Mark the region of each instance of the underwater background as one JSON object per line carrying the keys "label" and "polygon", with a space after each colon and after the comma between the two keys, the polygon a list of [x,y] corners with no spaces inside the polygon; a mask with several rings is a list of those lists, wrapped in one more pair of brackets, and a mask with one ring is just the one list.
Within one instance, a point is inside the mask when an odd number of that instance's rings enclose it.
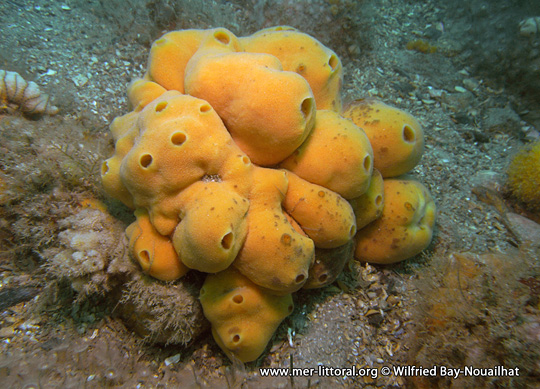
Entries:
{"label": "underwater background", "polygon": [[[539,387],[540,363],[540,4],[536,1],[399,1],[395,0],[205,1],[140,0],[120,1],[7,1],[0,2],[0,69],[18,73],[18,83],[34,81],[49,107],[32,111],[4,93],[9,87],[3,74],[0,109],[0,384],[9,388],[58,387],[336,387]],[[126,89],[131,80],[145,75],[151,43],[170,30],[224,27],[240,37],[276,25],[289,25],[312,36],[339,55],[345,72],[341,93],[344,104],[371,96],[413,114],[424,128],[425,151],[421,161],[409,174],[427,186],[437,205],[437,220],[431,246],[413,258],[395,265],[373,265],[351,260],[336,281],[327,287],[294,293],[294,312],[282,322],[264,353],[254,362],[230,361],[213,340],[197,297],[203,276],[191,271],[183,281],[159,282],[146,279],[129,256],[124,229],[135,220],[132,211],[104,193],[100,177],[101,163],[115,151],[109,126],[113,119],[130,111]],[[421,376],[417,374],[380,374],[383,366],[519,368],[519,375]],[[321,376],[262,377],[260,367],[319,367],[377,369],[378,374]]]}

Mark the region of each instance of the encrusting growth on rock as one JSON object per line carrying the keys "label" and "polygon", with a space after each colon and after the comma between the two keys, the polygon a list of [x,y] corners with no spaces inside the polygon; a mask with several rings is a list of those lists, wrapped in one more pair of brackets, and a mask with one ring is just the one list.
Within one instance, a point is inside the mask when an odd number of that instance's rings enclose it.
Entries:
{"label": "encrusting growth on rock", "polygon": [[540,211],[540,140],[531,145],[520,150],[514,157],[507,170],[508,178],[508,186],[513,195],[519,200],[526,204],[532,211]]}

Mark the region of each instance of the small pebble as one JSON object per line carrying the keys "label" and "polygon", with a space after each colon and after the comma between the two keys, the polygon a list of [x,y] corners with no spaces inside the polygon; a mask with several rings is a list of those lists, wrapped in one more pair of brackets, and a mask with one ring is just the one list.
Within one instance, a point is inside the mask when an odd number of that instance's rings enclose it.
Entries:
{"label": "small pebble", "polygon": [[180,355],[179,353],[175,355],[167,358],[164,361],[165,365],[168,366],[172,364],[173,364],[177,363],[180,359]]}
{"label": "small pebble", "polygon": [[88,79],[86,76],[82,75],[78,75],[74,77],[73,76],[72,80],[77,87],[81,87],[85,85],[88,81]]}
{"label": "small pebble", "polygon": [[476,90],[479,86],[480,85],[479,81],[473,78],[466,78],[468,79],[464,79],[463,82],[464,87],[470,91],[472,91]]}

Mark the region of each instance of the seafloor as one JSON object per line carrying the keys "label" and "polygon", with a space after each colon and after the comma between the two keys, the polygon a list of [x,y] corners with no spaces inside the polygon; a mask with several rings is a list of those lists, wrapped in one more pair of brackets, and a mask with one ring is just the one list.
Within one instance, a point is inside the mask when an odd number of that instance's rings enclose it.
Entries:
{"label": "seafloor", "polygon": [[[445,1],[359,0],[243,1],[91,0],[0,1],[0,69],[16,71],[27,80],[35,80],[61,110],[58,115],[29,118],[15,109],[2,109],[0,122],[0,386],[17,388],[60,387],[423,387],[540,387],[540,226],[540,217],[511,196],[505,183],[509,161],[525,144],[538,140],[540,125],[540,31],[520,35],[520,22],[540,14],[540,5],[532,1]],[[206,331],[186,347],[175,345],[159,346],[134,334],[137,323],[119,318],[118,287],[124,280],[110,280],[96,272],[91,280],[75,272],[59,253],[70,249],[70,229],[83,229],[96,248],[120,256],[125,245],[123,230],[133,219],[130,212],[107,198],[99,183],[99,163],[113,152],[108,126],[113,118],[128,112],[126,87],[131,79],[144,75],[150,44],[168,30],[225,26],[240,37],[279,23],[290,25],[310,34],[338,53],[344,65],[343,101],[371,96],[412,113],[424,125],[426,152],[412,174],[429,188],[439,208],[433,243],[422,254],[398,265],[380,267],[352,261],[334,284],[322,289],[296,293],[294,313],[283,322],[263,356],[251,364],[231,363]],[[353,377],[261,377],[259,367],[291,367],[377,368],[378,374]],[[519,375],[443,377],[442,368],[519,368]],[[439,367],[437,376],[381,374],[383,366]],[[148,297],[164,316],[182,310],[180,301],[164,304]],[[109,208],[107,219],[96,217],[103,203]]]}

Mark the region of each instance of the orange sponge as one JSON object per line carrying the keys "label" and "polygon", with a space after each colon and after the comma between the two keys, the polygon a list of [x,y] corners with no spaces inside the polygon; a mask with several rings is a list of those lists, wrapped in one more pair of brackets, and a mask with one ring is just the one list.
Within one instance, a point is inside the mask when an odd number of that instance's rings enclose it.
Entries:
{"label": "orange sponge", "polygon": [[385,198],[382,216],[359,231],[356,237],[357,245],[355,255],[359,260],[374,263],[389,264],[407,259],[419,253],[427,247],[431,240],[436,213],[435,204],[429,192],[421,183],[412,180],[396,179],[384,179],[384,192]]}
{"label": "orange sponge", "polygon": [[392,177],[401,175],[413,169],[420,160],[424,149],[424,137],[421,125],[413,116],[399,109],[387,105],[374,99],[363,99],[355,101],[343,112],[343,116],[351,119],[355,124],[363,129],[370,141],[374,155],[374,167],[380,171],[383,177]]}
{"label": "orange sponge", "polygon": [[209,104],[205,101],[170,90],[145,107],[140,113],[137,121],[138,133],[137,140],[122,161],[120,171],[121,181],[133,197],[136,206],[148,208],[153,224],[162,235],[170,235],[178,222],[178,209],[170,203],[183,189],[209,175],[219,175],[227,159],[236,154],[242,154],[234,143],[219,117]]}
{"label": "orange sponge", "polygon": [[241,47],[238,40],[232,32],[224,28],[217,28],[208,30],[190,29],[170,32],[164,35],[153,43],[150,51],[147,74],[145,75],[145,79],[155,82],[167,90],[174,90],[184,93],[184,81],[186,65],[196,52],[203,46],[207,48],[214,47],[226,48],[235,51],[240,51]]}
{"label": "orange sponge", "polygon": [[304,180],[293,173],[285,171],[289,182],[283,206],[289,215],[300,225],[303,230],[313,241],[316,247],[323,248],[333,248],[344,245],[356,234],[356,226],[354,213],[349,203],[338,194],[323,187]]}
{"label": "orange sponge", "polygon": [[326,110],[317,110],[315,126],[307,140],[288,158],[279,165],[308,181],[322,186],[338,193],[346,199],[358,197],[367,190],[373,169],[373,152],[369,140],[364,132],[349,120],[345,119],[335,112]]}
{"label": "orange sponge", "polygon": [[103,162],[101,168],[101,178],[105,191],[111,196],[121,201],[129,207],[134,208],[134,200],[132,195],[123,183],[120,176],[120,169],[122,161],[133,146],[138,135],[139,130],[136,124],[138,117],[137,112],[132,112],[125,115],[115,118],[109,127],[115,141],[115,151],[113,156]]}
{"label": "orange sponge", "polygon": [[282,320],[292,312],[294,307],[291,295],[278,296],[266,292],[231,266],[225,271],[207,276],[206,280],[200,292],[200,299],[206,318],[212,323],[212,333],[216,342],[227,355],[232,354],[243,362],[249,362],[257,359],[264,350],[273,334]]}
{"label": "orange sponge", "polygon": [[211,182],[199,181],[183,191],[179,206],[181,210],[179,214],[180,222],[176,228],[173,237],[174,245],[183,263],[190,268],[209,273],[215,273],[226,269],[236,257],[246,237],[247,231],[247,222],[246,217],[249,206],[248,200],[239,195],[223,182]]}
{"label": "orange sponge", "polygon": [[380,217],[383,211],[384,205],[384,185],[382,176],[378,170],[374,169],[368,190],[362,195],[349,201],[355,213],[357,229],[359,230]]}
{"label": "orange sponge", "polygon": [[129,84],[128,89],[128,98],[131,105],[137,113],[147,105],[167,91],[165,88],[159,84],[155,82],[143,79],[135,79]]}
{"label": "orange sponge", "polygon": [[197,56],[187,65],[185,81],[186,92],[209,102],[222,119],[237,145],[257,164],[265,166],[277,164],[290,155],[306,138],[313,127],[315,115],[315,101],[308,82],[296,73],[283,71],[276,57],[265,54],[239,53],[226,53],[222,54]]}
{"label": "orange sponge", "polygon": [[146,273],[158,279],[165,281],[172,281],[182,276],[187,273],[189,269],[181,262],[176,252],[170,239],[159,234],[152,225],[147,212],[143,209],[136,209],[135,214],[137,220],[128,227],[126,231],[129,241],[129,247],[131,252]]}
{"label": "orange sponge", "polygon": [[279,59],[284,70],[296,72],[307,80],[315,97],[317,109],[322,110],[333,110],[340,113],[342,105],[340,91],[342,80],[342,65],[338,56],[331,50],[314,38],[291,27],[285,26],[277,26],[261,30],[248,37],[240,38],[241,43],[246,52],[265,53],[273,55]]}
{"label": "orange sponge", "polygon": [[342,65],[337,55],[313,38],[288,26],[277,26],[241,39],[225,28],[168,32],[152,45],[146,76],[131,83],[127,94],[134,111],[117,119],[110,125],[115,144],[115,154],[103,163],[101,172],[105,191],[136,210],[137,221],[127,228],[131,252],[148,275],[167,281],[179,278],[192,268],[209,274],[199,297],[216,342],[230,356],[245,362],[257,359],[279,324],[293,309],[291,294],[301,288],[318,288],[333,282],[353,255],[364,261],[391,263],[411,257],[427,246],[431,238],[436,208],[427,190],[416,181],[382,179],[411,170],[419,160],[424,146],[422,128],[412,116],[374,100],[357,100],[343,115],[341,99]]}
{"label": "orange sponge", "polygon": [[283,212],[282,205],[288,185],[287,177],[284,171],[256,167],[254,171],[254,183],[252,192],[250,196],[250,208],[247,216],[248,224],[248,231],[246,240],[233,265],[253,282],[278,294],[287,294],[300,289],[307,280],[309,269],[313,262],[314,254],[314,245],[312,240],[296,230]]}
{"label": "orange sponge", "polygon": [[146,78],[157,83],[168,90],[176,90],[184,94],[184,72],[186,64],[197,50],[204,36],[208,34],[207,30],[189,29],[187,30],[175,31],[167,33],[153,43],[150,52]]}

